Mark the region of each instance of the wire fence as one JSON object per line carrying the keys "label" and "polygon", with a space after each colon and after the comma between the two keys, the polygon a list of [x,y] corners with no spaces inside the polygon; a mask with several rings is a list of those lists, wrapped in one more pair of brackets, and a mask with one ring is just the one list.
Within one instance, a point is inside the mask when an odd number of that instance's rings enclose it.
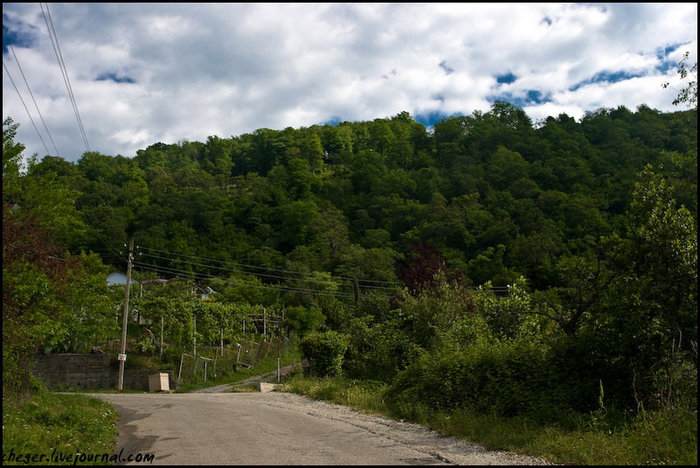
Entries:
{"label": "wire fence", "polygon": [[188,381],[205,381],[214,379],[226,372],[233,371],[239,366],[250,368],[257,366],[270,356],[278,356],[282,353],[289,351],[291,344],[287,338],[275,338],[268,341],[264,341],[259,343],[251,340],[241,340],[234,349],[226,347],[209,347],[197,348],[201,352],[196,355],[182,352],[178,369],[177,378],[180,383]]}
{"label": "wire fence", "polygon": [[199,355],[193,355],[185,353],[182,353],[178,371],[178,382],[182,382],[183,380],[190,381],[202,379],[205,381],[215,378],[216,374],[216,360]]}
{"label": "wire fence", "polygon": [[258,365],[268,356],[278,356],[282,350],[283,344],[289,344],[287,339],[274,338],[269,341],[264,341],[260,343],[249,340],[241,340],[238,346],[237,364],[249,367],[253,367]]}

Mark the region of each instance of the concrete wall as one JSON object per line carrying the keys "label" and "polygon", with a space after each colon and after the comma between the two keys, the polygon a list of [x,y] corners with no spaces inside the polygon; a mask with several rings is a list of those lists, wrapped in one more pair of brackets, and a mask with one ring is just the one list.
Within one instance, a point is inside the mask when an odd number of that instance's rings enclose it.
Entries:
{"label": "concrete wall", "polygon": [[52,354],[48,355],[36,355],[34,373],[41,378],[47,387],[51,389],[62,387],[99,389],[104,388],[110,388],[114,386],[111,379],[110,356],[106,354]]}
{"label": "concrete wall", "polygon": [[[107,354],[66,354],[35,355],[34,372],[44,383],[50,389],[74,388],[95,389],[116,389],[118,379],[118,367],[112,368],[112,357]],[[171,390],[178,387],[173,377],[173,371],[166,371],[143,369],[129,369],[127,363],[124,373],[123,389],[149,391],[148,375],[158,372],[167,372],[169,376],[169,384]]]}

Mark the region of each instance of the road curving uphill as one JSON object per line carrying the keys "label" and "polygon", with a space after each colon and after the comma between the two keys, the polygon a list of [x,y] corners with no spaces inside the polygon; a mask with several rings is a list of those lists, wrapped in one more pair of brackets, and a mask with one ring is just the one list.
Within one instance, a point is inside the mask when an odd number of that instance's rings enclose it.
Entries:
{"label": "road curving uphill", "polygon": [[453,437],[442,437],[423,426],[359,412],[343,406],[314,400],[291,393],[271,392],[265,393],[114,394],[96,394],[112,403],[121,416],[117,449],[127,453],[150,453],[156,456],[151,464],[186,465],[281,465],[402,465],[450,464],[469,465],[519,465],[550,464],[544,460],[500,451],[494,452]]}

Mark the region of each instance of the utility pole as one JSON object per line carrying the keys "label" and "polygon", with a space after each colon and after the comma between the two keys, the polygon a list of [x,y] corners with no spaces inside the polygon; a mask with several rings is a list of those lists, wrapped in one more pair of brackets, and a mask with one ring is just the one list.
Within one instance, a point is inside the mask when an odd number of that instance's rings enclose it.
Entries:
{"label": "utility pole", "polygon": [[117,388],[120,392],[123,388],[124,368],[126,357],[126,343],[128,322],[129,304],[129,300],[133,255],[134,239],[130,238],[127,267],[127,276],[125,288],[125,300],[122,321],[121,348],[121,352],[118,357],[119,363],[119,374]]}
{"label": "utility pole", "polygon": [[164,317],[162,314],[161,319],[161,326],[160,341],[159,356],[162,360],[163,344],[164,324]]}
{"label": "utility pole", "polygon": [[360,297],[360,292],[359,283],[357,279],[353,279],[353,286],[354,298],[355,304],[359,303]]}

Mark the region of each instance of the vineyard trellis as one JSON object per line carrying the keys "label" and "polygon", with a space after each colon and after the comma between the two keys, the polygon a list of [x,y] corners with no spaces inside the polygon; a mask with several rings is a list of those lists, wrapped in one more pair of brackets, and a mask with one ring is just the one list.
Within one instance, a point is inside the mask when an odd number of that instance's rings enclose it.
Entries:
{"label": "vineyard trellis", "polygon": [[215,378],[221,373],[233,370],[240,365],[248,368],[252,368],[260,364],[270,355],[277,356],[285,349],[289,347],[289,340],[275,338],[268,341],[264,341],[259,343],[251,340],[241,340],[235,349],[216,347],[199,348],[205,353],[214,357],[209,357],[199,354],[181,353],[177,376],[178,382],[197,380],[201,379],[205,382],[210,379]]}

